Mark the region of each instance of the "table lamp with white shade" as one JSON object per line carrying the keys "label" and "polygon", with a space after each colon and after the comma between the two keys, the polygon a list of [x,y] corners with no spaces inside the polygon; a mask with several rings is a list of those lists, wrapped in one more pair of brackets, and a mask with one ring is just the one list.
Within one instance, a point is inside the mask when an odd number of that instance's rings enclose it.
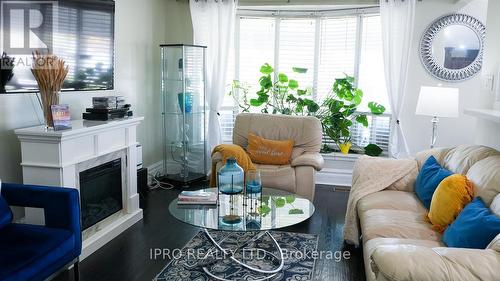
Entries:
{"label": "table lamp with white shade", "polygon": [[455,118],[459,116],[459,89],[455,88],[421,86],[419,97],[416,109],[416,114],[421,115],[432,116],[432,129],[431,148],[433,148],[435,144],[437,136],[437,126],[439,121],[439,117],[446,117]]}

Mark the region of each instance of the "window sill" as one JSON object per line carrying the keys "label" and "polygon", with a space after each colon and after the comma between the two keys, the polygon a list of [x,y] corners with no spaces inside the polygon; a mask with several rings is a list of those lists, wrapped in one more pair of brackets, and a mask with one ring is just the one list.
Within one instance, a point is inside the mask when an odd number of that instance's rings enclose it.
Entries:
{"label": "window sill", "polygon": [[321,154],[325,160],[326,161],[338,161],[336,160],[345,161],[355,161],[363,154],[355,154],[349,153],[351,154],[345,154],[338,152],[332,152],[330,153],[321,153]]}

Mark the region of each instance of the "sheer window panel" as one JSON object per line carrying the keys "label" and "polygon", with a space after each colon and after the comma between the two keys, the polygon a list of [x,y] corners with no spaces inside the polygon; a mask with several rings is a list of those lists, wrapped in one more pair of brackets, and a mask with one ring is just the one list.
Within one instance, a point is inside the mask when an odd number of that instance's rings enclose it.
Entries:
{"label": "sheer window panel", "polygon": [[[249,97],[256,97],[256,93],[259,89],[258,81],[261,75],[260,68],[263,64],[268,63],[272,65],[274,62],[275,28],[276,19],[270,18],[239,17],[239,30],[234,31],[238,33],[235,39],[238,47],[238,66],[237,63],[235,49],[230,53],[228,71],[226,74],[227,94],[231,89],[231,82],[235,79],[247,84],[251,87],[249,93]],[[237,104],[232,96],[226,95],[224,99],[219,118],[222,132],[222,138],[224,143],[232,143],[232,133],[235,119],[238,112]],[[251,108],[254,112],[259,110]]]}
{"label": "sheer window panel", "polygon": [[332,18],[323,18],[321,24],[320,53],[318,71],[318,79],[316,97],[317,101],[322,101],[330,92],[335,79],[344,77],[345,74],[354,75],[355,64],[356,46],[357,16],[348,16],[350,17]]}
{"label": "sheer window panel", "polygon": [[219,111],[219,120],[221,127],[222,143],[232,143],[232,134],[234,123],[235,118],[238,112],[237,105],[233,96],[229,96],[229,92],[232,90],[232,86],[233,80],[237,79],[236,73],[236,69],[235,48],[232,48],[229,53],[228,64],[225,81],[226,81],[225,95],[223,101],[222,107]]}
{"label": "sheer window panel", "polygon": [[239,75],[238,80],[249,83],[252,87],[250,94],[252,96],[259,90],[258,81],[261,75],[260,68],[264,63],[274,64],[275,34],[275,24],[276,20],[273,18],[254,18],[240,17],[239,54]]}
{"label": "sheer window panel", "polygon": [[236,72],[235,47],[234,49],[234,47],[230,49],[228,56],[228,62],[226,75],[225,80],[225,95],[224,97],[222,106],[226,108],[229,107],[235,107],[235,102],[233,97],[228,95],[230,94],[229,93],[232,89],[232,85],[234,80],[237,79]]}
{"label": "sheer window panel", "polygon": [[359,109],[363,111],[368,111],[367,103],[371,101],[379,103],[386,107],[387,113],[390,111],[389,102],[385,80],[381,32],[381,23],[379,15],[363,16],[363,20],[360,61],[359,70],[359,80],[358,87],[364,91],[363,103],[360,105]]}
{"label": "sheer window panel", "polygon": [[[313,88],[314,70],[315,36],[315,31],[316,19],[281,19],[280,23],[279,44],[279,51],[278,67],[279,71],[288,75],[289,79],[294,79],[298,81],[300,88]],[[299,67],[308,69],[306,73],[293,73],[293,67]]]}

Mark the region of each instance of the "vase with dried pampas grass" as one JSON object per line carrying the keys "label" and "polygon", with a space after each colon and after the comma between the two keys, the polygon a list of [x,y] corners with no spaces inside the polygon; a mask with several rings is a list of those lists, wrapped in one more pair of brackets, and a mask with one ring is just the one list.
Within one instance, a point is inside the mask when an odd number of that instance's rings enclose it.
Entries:
{"label": "vase with dried pampas grass", "polygon": [[59,93],[63,85],[65,79],[68,73],[68,68],[65,64],[65,61],[52,54],[42,54],[36,51],[33,55],[33,63],[31,71],[36,80],[39,87],[40,98],[45,121],[47,128],[54,128],[51,106],[59,104]]}

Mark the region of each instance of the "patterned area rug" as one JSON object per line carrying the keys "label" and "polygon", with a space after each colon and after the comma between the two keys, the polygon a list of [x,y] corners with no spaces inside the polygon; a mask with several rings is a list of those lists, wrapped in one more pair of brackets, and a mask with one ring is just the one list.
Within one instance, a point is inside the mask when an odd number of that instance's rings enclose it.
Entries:
{"label": "patterned area rug", "polygon": [[[270,275],[259,275],[246,269],[230,259],[214,247],[205,233],[201,231],[190,240],[182,250],[177,253],[173,252],[174,259],[156,276],[155,281],[206,281],[215,279],[208,276],[203,269],[204,266],[215,276],[229,280],[240,280],[249,281],[258,280]],[[317,252],[318,240],[318,235],[272,231],[270,232],[281,247],[284,255],[284,265],[282,270],[268,280],[276,281],[280,280],[289,281],[305,281],[312,280],[315,262],[313,253]],[[235,257],[257,268],[268,270],[276,268],[277,259],[272,258],[279,254],[270,236],[265,235],[245,247],[245,251],[236,249],[255,237],[257,233],[247,232],[235,232],[209,231],[215,241],[222,241],[221,246],[226,249],[230,249],[234,253]]]}

